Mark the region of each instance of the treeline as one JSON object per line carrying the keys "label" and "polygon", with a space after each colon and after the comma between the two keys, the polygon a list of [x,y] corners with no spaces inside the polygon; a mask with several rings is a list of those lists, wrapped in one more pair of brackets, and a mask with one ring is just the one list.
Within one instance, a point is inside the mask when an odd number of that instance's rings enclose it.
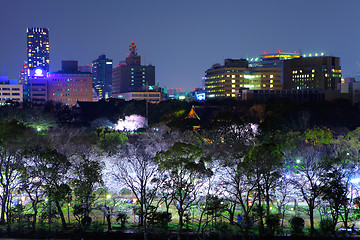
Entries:
{"label": "treeline", "polygon": [[[59,119],[46,126],[40,120],[39,109],[28,108],[21,112],[14,106],[8,106],[0,110],[1,119],[18,119],[0,122],[0,197],[1,209],[0,222],[6,225],[7,231],[13,231],[25,219],[32,224],[27,227],[34,231],[41,226],[52,227],[57,220],[65,231],[69,226],[66,212],[76,220],[78,229],[88,230],[95,226],[99,212],[103,215],[109,231],[115,220],[125,226],[129,216],[137,215],[137,222],[145,237],[156,229],[166,230],[171,222],[176,223],[178,236],[190,230],[200,237],[212,231],[228,232],[239,231],[245,238],[251,234],[281,234],[285,233],[304,234],[304,220],[309,222],[309,234],[316,235],[320,229],[329,234],[336,234],[336,227],[350,228],[356,220],[358,199],[360,129],[348,118],[344,126],[329,119],[323,126],[317,123],[315,112],[301,109],[287,102],[272,102],[267,105],[241,104],[229,99],[227,105],[222,107],[197,106],[199,117],[210,116],[198,122],[184,118],[188,113],[182,103],[171,102],[179,107],[165,114],[161,118],[165,124],[153,125],[129,141],[125,134],[104,127],[92,129],[89,124],[74,127],[73,109],[60,105],[58,113],[52,105],[40,110],[60,114],[65,113],[63,125]],[[332,106],[339,118],[345,107],[340,103]],[[202,125],[201,129],[196,131],[191,130],[194,123]],[[132,204],[123,204],[131,195]],[[356,119],[357,109],[353,111],[350,115]],[[314,127],[316,123],[321,127]]]}
{"label": "treeline", "polygon": [[[172,130],[165,126],[153,126],[129,144],[125,134],[102,128],[94,132],[78,128],[55,128],[45,131],[40,131],[13,120],[0,123],[0,169],[1,211],[0,220],[11,231],[13,222],[28,217],[34,231],[38,223],[51,225],[57,216],[63,229],[67,229],[66,206],[71,207],[71,213],[81,229],[89,229],[94,222],[94,211],[102,212],[106,218],[108,230],[112,228],[112,217],[125,224],[128,215],[136,215],[145,238],[156,227],[167,228],[172,219],[176,223],[179,236],[190,227],[199,237],[221,225],[224,232],[234,227],[246,237],[253,232],[260,234],[279,234],[284,232],[288,223],[296,220],[301,223],[291,225],[293,233],[302,234],[305,219],[310,221],[310,234],[316,234],[316,215],[321,215],[321,228],[333,234],[340,223],[347,229],[355,219],[355,205],[359,204],[357,180],[360,139],[360,128],[336,135],[328,128],[315,128],[302,131],[277,131],[270,134],[262,133],[256,124],[226,124],[197,132]],[[126,205],[118,199],[128,198],[130,193],[133,197],[133,204]]]}
{"label": "treeline", "polygon": [[322,126],[332,129],[346,128],[352,130],[357,127],[360,120],[360,112],[358,106],[351,105],[348,101],[340,100],[333,102],[321,102],[299,103],[286,99],[273,100],[263,104],[230,98],[228,99],[213,99],[202,102],[189,102],[174,100],[163,101],[157,104],[148,104],[144,101],[126,101],[119,99],[100,100],[99,102],[79,102],[77,106],[71,108],[60,103],[50,102],[41,105],[33,106],[26,104],[22,106],[16,103],[10,103],[0,108],[0,121],[5,121],[13,119],[23,122],[28,126],[46,129],[59,126],[74,127],[91,127],[93,131],[99,126],[115,124],[121,118],[134,114],[147,117],[149,125],[164,124],[170,127],[183,130],[191,128],[194,121],[185,118],[193,105],[200,119],[196,124],[201,125],[202,129],[211,129],[215,125],[229,122],[244,123],[249,122],[259,124],[261,129],[266,132],[274,129],[287,130],[301,130]]}

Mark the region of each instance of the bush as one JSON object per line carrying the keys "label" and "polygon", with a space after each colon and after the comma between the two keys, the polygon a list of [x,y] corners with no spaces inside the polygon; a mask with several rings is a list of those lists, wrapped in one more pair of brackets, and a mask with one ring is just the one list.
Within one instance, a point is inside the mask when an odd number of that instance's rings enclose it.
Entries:
{"label": "bush", "polygon": [[266,217],[266,228],[267,234],[271,235],[275,235],[275,234],[280,228],[280,217],[278,215],[274,214],[270,214],[270,215]]}
{"label": "bush", "polygon": [[164,212],[155,212],[153,216],[155,224],[157,224],[161,226],[166,228],[167,227],[169,222],[171,222],[172,218],[172,214],[168,212],[162,211]]}
{"label": "bush", "polygon": [[303,234],[303,230],[305,226],[305,222],[303,218],[295,216],[290,220],[291,232],[292,235],[299,235]]}
{"label": "bush", "polygon": [[332,219],[326,218],[325,219],[321,219],[320,223],[319,226],[320,224],[320,229],[322,233],[326,235],[333,232],[334,230],[333,226],[333,222]]}
{"label": "bush", "polygon": [[105,228],[105,225],[103,223],[99,222],[95,222],[91,224],[91,230],[94,232],[104,232]]}
{"label": "bush", "polygon": [[120,222],[121,226],[121,228],[125,228],[125,225],[128,217],[126,213],[122,212],[120,212],[117,214],[116,221],[119,222]]}

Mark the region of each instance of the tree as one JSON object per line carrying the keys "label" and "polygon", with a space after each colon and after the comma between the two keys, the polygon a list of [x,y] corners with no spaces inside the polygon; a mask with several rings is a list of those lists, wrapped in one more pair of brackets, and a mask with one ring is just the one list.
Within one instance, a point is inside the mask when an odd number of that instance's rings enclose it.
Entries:
{"label": "tree", "polygon": [[288,156],[287,163],[288,166],[291,166],[292,172],[290,176],[292,185],[293,185],[296,192],[308,205],[308,214],[310,218],[310,225],[312,235],[314,232],[314,213],[315,209],[319,206],[320,202],[320,197],[322,193],[322,187],[324,183],[323,178],[326,172],[325,163],[321,152],[316,151],[313,146],[308,146],[294,151],[292,156]]}
{"label": "tree", "polygon": [[[90,219],[90,212],[94,209],[93,205],[96,199],[96,191],[103,186],[102,172],[104,165],[100,158],[104,155],[108,155],[110,152],[103,153],[98,146],[104,149],[101,140],[108,141],[107,136],[99,140],[99,136],[92,132],[86,132],[84,131],[71,138],[71,147],[67,153],[71,166],[69,175],[71,179],[75,197],[75,203],[74,207],[76,207],[80,222],[87,222],[86,219]],[[117,151],[118,143],[123,141],[118,141],[118,133],[114,132],[114,137],[108,137],[114,140],[111,147],[109,147],[108,151]],[[113,134],[111,133],[107,134],[103,133],[101,134],[108,136]]]}
{"label": "tree", "polygon": [[138,207],[136,212],[139,217],[139,225],[144,227],[145,230],[144,235],[145,239],[146,237],[148,227],[147,222],[149,216],[153,209],[153,203],[163,180],[162,173],[164,171],[158,171],[158,164],[153,160],[154,156],[154,152],[150,151],[142,142],[131,144],[127,144],[124,150],[105,162],[106,166],[104,174],[107,176],[105,185],[109,188],[110,191],[118,191],[119,187],[129,189],[134,195],[137,200]]}
{"label": "tree", "polygon": [[263,194],[266,204],[266,213],[268,217],[270,214],[270,209],[271,191],[275,188],[277,181],[281,176],[282,165],[283,166],[282,162],[284,155],[278,145],[271,143],[266,143],[255,146],[250,152],[248,156],[245,157],[244,162],[246,166],[246,170],[255,174],[259,193],[258,201],[259,199],[259,205],[261,205],[261,200]]}
{"label": "tree", "polygon": [[5,223],[5,215],[7,215],[7,223],[8,231],[10,231],[11,216],[10,215],[10,206],[12,199],[12,195],[19,186],[21,173],[23,169],[24,159],[26,153],[26,149],[31,146],[31,141],[36,139],[34,136],[36,135],[32,129],[15,120],[12,120],[4,122],[0,122],[0,172],[1,170],[0,179],[0,186],[2,194],[0,195],[1,205],[1,211],[0,222]]}
{"label": "tree", "polygon": [[169,187],[172,191],[175,202],[174,202],[179,218],[178,239],[180,239],[180,235],[184,224],[184,214],[198,198],[202,187],[206,182],[207,177],[212,176],[212,171],[206,167],[207,158],[203,155],[203,151],[196,145],[179,142],[175,142],[168,150],[159,152],[154,159],[159,163],[160,169],[165,170],[167,176],[166,181]]}
{"label": "tree", "polygon": [[99,147],[101,149],[108,155],[110,155],[114,154],[119,151],[120,151],[123,146],[128,140],[127,136],[122,132],[121,131],[117,131],[103,127],[99,127],[96,131],[98,137]]}
{"label": "tree", "polygon": [[51,203],[54,203],[61,220],[63,229],[67,227],[64,215],[61,208],[64,202],[67,203],[71,195],[71,189],[68,184],[68,172],[71,165],[66,156],[60,153],[56,150],[48,147],[41,148],[35,149],[34,153],[34,165],[37,169],[38,177],[45,183],[46,187],[46,192],[49,199],[49,207],[51,207]]}
{"label": "tree", "polygon": [[46,193],[46,186],[44,182],[39,178],[40,174],[39,170],[36,166],[35,159],[32,155],[32,152],[29,152],[22,172],[21,173],[21,179],[19,189],[24,193],[26,193],[27,197],[30,199],[33,212],[32,215],[32,229],[35,230],[38,214],[39,208],[38,204],[43,201]]}
{"label": "tree", "polygon": [[329,209],[331,213],[332,219],[332,230],[335,235],[335,228],[338,222],[339,216],[340,216],[344,206],[346,208],[348,204],[348,200],[347,196],[349,192],[348,193],[348,188],[349,182],[344,182],[344,173],[337,169],[334,169],[326,173],[324,177],[324,184],[321,189],[323,194],[321,198],[328,203]]}

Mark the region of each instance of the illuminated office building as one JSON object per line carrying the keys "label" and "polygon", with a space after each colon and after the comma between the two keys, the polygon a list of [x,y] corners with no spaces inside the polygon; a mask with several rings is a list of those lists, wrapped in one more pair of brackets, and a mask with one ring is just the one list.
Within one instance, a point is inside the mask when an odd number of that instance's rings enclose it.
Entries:
{"label": "illuminated office building", "polygon": [[48,90],[48,100],[65,104],[65,105],[74,106],[76,105],[77,101],[93,101],[92,84],[92,73],[82,72],[78,71],[78,61],[62,61],[62,70],[55,72],[50,72],[47,74]]}
{"label": "illuminated office building", "polygon": [[214,64],[210,69],[206,70],[205,81],[205,90],[208,98],[219,97],[239,97],[239,90],[244,88],[252,90],[277,90],[282,89],[282,69],[273,67],[253,68],[248,68],[248,61],[244,59],[225,59],[224,65]]}
{"label": "illuminated office building", "polygon": [[341,83],[341,72],[340,59],[339,57],[325,56],[308,56],[300,58],[291,59],[284,62],[284,89],[299,90],[313,89],[322,90],[336,90],[339,83]]}
{"label": "illuminated office building", "polygon": [[110,59],[106,58],[106,55],[102,55],[97,59],[92,62],[93,89],[95,90],[95,91],[99,99],[107,98],[111,96],[112,90],[112,73],[113,63],[112,59]]}
{"label": "illuminated office building", "polygon": [[49,71],[49,32],[47,28],[39,28],[33,27],[27,29],[27,58],[28,68],[30,69],[34,69],[39,67],[45,70],[45,71]]}
{"label": "illuminated office building", "polygon": [[30,91],[30,101],[35,104],[44,103],[47,101],[59,102],[66,105],[72,106],[76,105],[77,101],[93,101],[92,84],[92,74],[88,72],[86,73],[78,71],[77,61],[62,61],[62,70],[54,72],[47,72],[39,67],[30,71],[29,81]]}

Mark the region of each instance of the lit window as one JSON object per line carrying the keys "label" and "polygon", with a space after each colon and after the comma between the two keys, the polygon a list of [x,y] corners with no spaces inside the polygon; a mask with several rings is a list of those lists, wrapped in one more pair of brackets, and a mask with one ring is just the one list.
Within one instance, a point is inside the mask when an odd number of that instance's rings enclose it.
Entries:
{"label": "lit window", "polygon": [[235,88],[235,85],[232,85],[232,88]]}
{"label": "lit window", "polygon": [[270,78],[273,78],[273,75],[270,75]]}
{"label": "lit window", "polygon": [[271,83],[270,88],[273,88],[273,84],[272,85]]}
{"label": "lit window", "polygon": [[232,78],[235,78],[235,75],[232,75]]}
{"label": "lit window", "polygon": [[235,91],[235,89],[232,89],[233,94]]}
{"label": "lit window", "polygon": [[232,80],[232,83],[235,83],[235,80]]}
{"label": "lit window", "polygon": [[270,80],[270,83],[273,83],[273,80]]}

